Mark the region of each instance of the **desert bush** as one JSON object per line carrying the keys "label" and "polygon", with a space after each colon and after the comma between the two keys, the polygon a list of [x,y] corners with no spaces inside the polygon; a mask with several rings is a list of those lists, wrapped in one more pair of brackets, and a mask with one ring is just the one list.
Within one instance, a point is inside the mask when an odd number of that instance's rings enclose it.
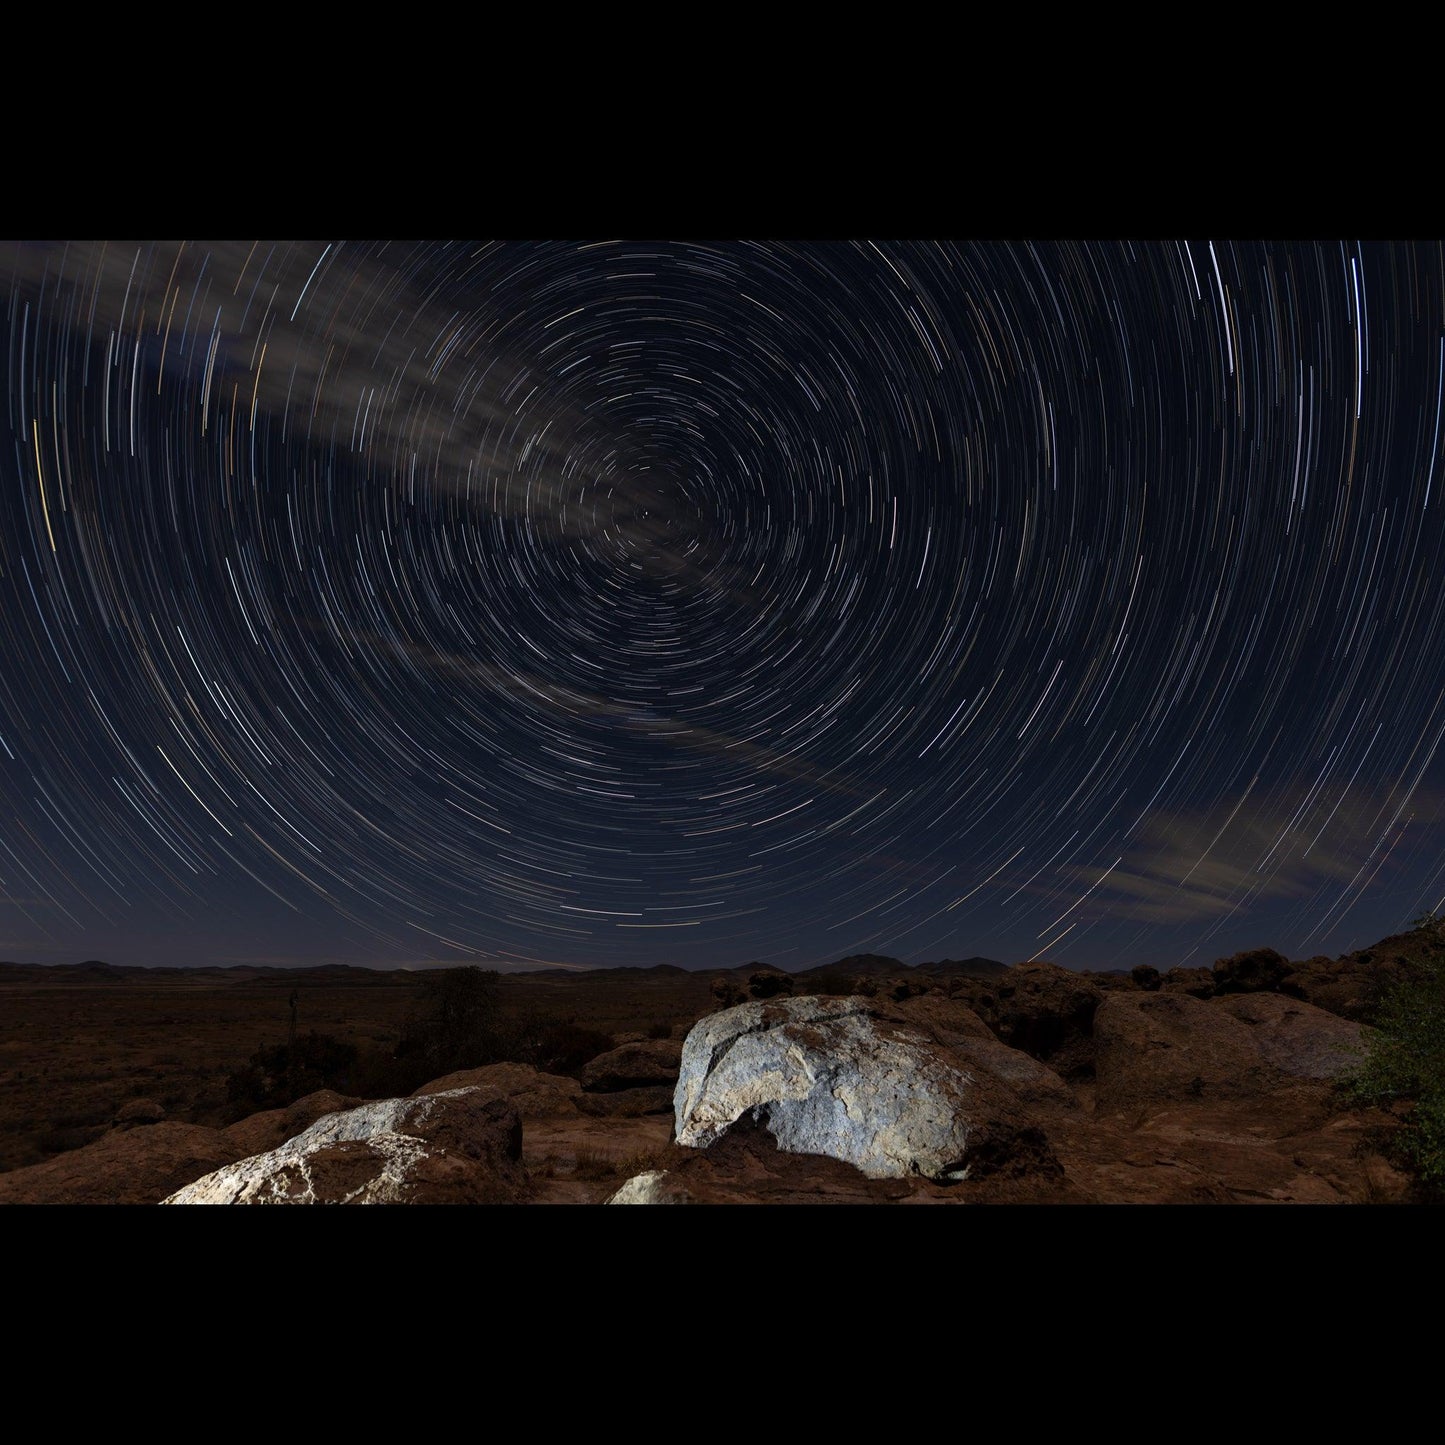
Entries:
{"label": "desert bush", "polygon": [[351,1094],[368,1099],[403,1097],[435,1078],[415,1057],[398,1059],[394,1052],[394,1045],[388,1045],[361,1049],[351,1076]]}
{"label": "desert bush", "polygon": [[864,991],[862,981],[850,975],[825,973],[798,981],[797,992],[804,994],[838,996],[847,996]]}
{"label": "desert bush", "polygon": [[361,1055],[353,1075],[355,1091],[366,1098],[404,1095],[447,1074],[506,1061],[529,1063],[546,1072],[574,1072],[592,1057],[612,1046],[610,1036],[534,1010],[510,1018],[500,1009],[498,972],[472,966],[431,972],[421,978],[418,1002],[403,1025],[395,1045],[368,1049]]}
{"label": "desert bush", "polygon": [[1352,1102],[1382,1105],[1405,1101],[1412,1105],[1394,1140],[1394,1151],[1417,1180],[1426,1196],[1445,1202],[1445,922],[1431,913],[1416,921],[1416,929],[1425,933],[1431,945],[1401,978],[1386,986],[1375,1005],[1369,1022],[1373,1025],[1362,1064],[1343,1083]]}
{"label": "desert bush", "polygon": [[504,1061],[531,1064],[542,1072],[575,1075],[591,1059],[613,1047],[612,1035],[578,1025],[572,1016],[560,1017],[533,1008],[511,1017],[499,1008],[499,975],[494,971],[468,967],[435,971],[422,977],[417,1003],[402,1026],[396,1043],[363,1049],[350,1075],[351,1091],[363,1097],[390,1097],[408,1094],[444,1075]]}
{"label": "desert bush", "polygon": [[355,1046],[325,1034],[312,1031],[288,1044],[263,1047],[252,1054],[245,1064],[229,1072],[225,1081],[229,1112],[237,1117],[256,1110],[282,1107],[324,1087],[348,1093],[351,1085],[350,1074],[358,1057]]}
{"label": "desert bush", "polygon": [[458,1070],[473,1068],[499,1061],[506,1053],[504,1032],[498,1018],[497,1001],[499,978],[497,971],[470,966],[432,971],[422,976],[418,1004],[405,1025],[394,1053],[398,1059],[411,1058],[430,1071],[421,1082]]}
{"label": "desert bush", "polygon": [[611,1035],[582,1026],[569,1019],[550,1022],[541,1029],[534,1044],[519,1061],[532,1064],[543,1073],[575,1075],[590,1061],[613,1047]]}
{"label": "desert bush", "polygon": [[605,1151],[582,1148],[576,1151],[572,1171],[573,1177],[584,1180],[601,1180],[619,1177],[619,1160]]}

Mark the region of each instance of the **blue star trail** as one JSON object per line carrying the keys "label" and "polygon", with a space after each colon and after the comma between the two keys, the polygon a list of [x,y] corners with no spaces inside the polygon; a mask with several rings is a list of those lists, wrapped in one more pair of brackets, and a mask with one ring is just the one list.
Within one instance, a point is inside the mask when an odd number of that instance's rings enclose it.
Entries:
{"label": "blue star trail", "polygon": [[5,440],[0,496],[0,956],[24,961],[559,964],[805,967],[866,949],[913,961],[975,954],[1097,968],[1198,963],[1255,944],[1303,957],[1359,946],[1445,905],[1445,248],[1436,242],[350,241],[3,242]]}

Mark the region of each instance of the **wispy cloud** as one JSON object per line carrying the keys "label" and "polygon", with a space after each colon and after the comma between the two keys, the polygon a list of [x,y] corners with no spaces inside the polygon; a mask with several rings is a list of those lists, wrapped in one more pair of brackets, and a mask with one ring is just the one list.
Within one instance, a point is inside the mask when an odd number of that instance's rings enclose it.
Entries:
{"label": "wispy cloud", "polygon": [[1089,894],[1072,917],[1158,925],[1210,922],[1262,903],[1301,900],[1317,894],[1338,899],[1368,880],[1409,825],[1439,828],[1442,799],[1421,789],[1402,811],[1395,793],[1353,785],[1341,793],[1312,793],[1303,785],[1252,798],[1246,792],[1194,813],[1157,813],[1144,819],[1129,846],[1111,863],[1072,867],[1036,881],[1030,890],[1056,898]]}
{"label": "wispy cloud", "polygon": [[[577,308],[567,295],[530,307],[526,339],[500,337],[511,318],[489,312],[484,291],[463,307],[438,303],[403,242],[380,248],[341,241],[12,242],[11,281],[30,301],[33,328],[61,323],[92,349],[95,394],[110,397],[112,387],[163,389],[185,378],[197,392],[199,430],[225,425],[244,435],[265,419],[289,437],[353,456],[374,478],[537,524],[556,537],[596,538],[599,533],[654,572],[749,597],[745,578],[700,568],[681,536],[674,492],[637,468],[627,444],[573,399],[546,344],[551,309],[561,321]],[[118,410],[111,445],[131,445]],[[481,264],[486,245],[456,269]]]}

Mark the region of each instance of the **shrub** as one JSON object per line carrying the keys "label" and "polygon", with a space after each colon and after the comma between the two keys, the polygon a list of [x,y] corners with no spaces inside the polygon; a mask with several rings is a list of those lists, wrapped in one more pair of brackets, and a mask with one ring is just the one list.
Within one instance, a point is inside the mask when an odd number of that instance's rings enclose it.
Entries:
{"label": "shrub", "polygon": [[427,972],[421,979],[419,1005],[404,1028],[394,1054],[397,1059],[408,1059],[427,1071],[421,1083],[454,1071],[484,1066],[505,1057],[505,1043],[497,1014],[498,972],[473,966]]}
{"label": "shrub", "polygon": [[818,975],[812,975],[798,982],[797,991],[802,994],[840,996],[847,996],[864,991],[860,985],[864,982],[852,976],[836,973],[826,973]]}
{"label": "shrub", "polygon": [[1416,930],[1425,933],[1431,946],[1410,966],[1407,975],[1385,987],[1372,1013],[1373,1030],[1363,1064],[1344,1083],[1354,1102],[1383,1105],[1406,1100],[1413,1105],[1395,1139],[1395,1150],[1431,1199],[1445,1200],[1445,922],[1428,913],[1416,922]]}
{"label": "shrub", "polygon": [[349,1093],[351,1071],[357,1058],[357,1048],[332,1036],[312,1031],[288,1045],[264,1047],[252,1054],[247,1063],[227,1074],[226,1092],[231,1114],[237,1117],[256,1110],[282,1107],[324,1087]]}
{"label": "shrub", "polygon": [[614,1047],[611,1035],[566,1020],[549,1023],[541,1031],[534,1044],[526,1050],[520,1061],[530,1063],[541,1072],[576,1076],[589,1061]]}

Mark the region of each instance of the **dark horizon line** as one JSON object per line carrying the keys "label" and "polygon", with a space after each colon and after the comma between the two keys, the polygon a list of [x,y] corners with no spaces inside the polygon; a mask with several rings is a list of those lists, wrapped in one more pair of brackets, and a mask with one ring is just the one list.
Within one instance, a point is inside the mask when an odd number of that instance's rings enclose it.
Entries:
{"label": "dark horizon line", "polygon": [[[938,969],[941,965],[1015,967],[1044,962],[1072,973],[1121,975],[1149,965],[1103,967],[1059,965],[1046,958],[1031,957],[1009,963],[977,954],[958,959],[945,957],[912,965],[891,955],[872,953],[848,954],[828,963],[792,970],[756,959],[731,965],[706,965],[691,967],[676,963],[640,964],[611,964],[418,962],[407,964],[325,962],[285,964],[245,963],[219,964],[114,964],[96,957],[76,962],[27,962],[0,958],[0,969],[77,969],[96,968],[128,973],[235,973],[244,971],[273,974],[337,972],[389,973],[425,973],[473,966],[508,975],[560,974],[579,977],[591,974],[622,971],[648,973],[663,971],[693,974],[741,972],[747,970],[773,972],[791,977],[822,976],[856,961],[877,960],[887,965],[887,971],[915,972]],[[1260,944],[1201,964],[1181,965],[1156,970],[1163,976],[1177,968],[1209,968],[1226,959],[1271,948]],[[1332,956],[1332,960],[1370,949],[1401,934],[1389,934],[1373,943]],[[1289,962],[1307,962],[1281,954]]]}

